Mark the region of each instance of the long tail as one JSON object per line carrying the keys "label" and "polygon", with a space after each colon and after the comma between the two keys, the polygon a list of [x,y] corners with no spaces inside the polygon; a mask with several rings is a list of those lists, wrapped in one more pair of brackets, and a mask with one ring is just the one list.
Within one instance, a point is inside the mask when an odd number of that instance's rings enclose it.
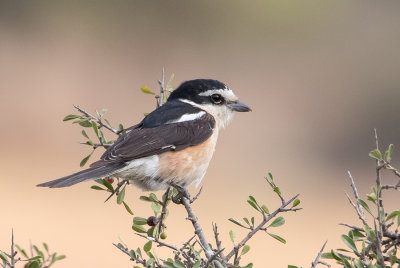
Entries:
{"label": "long tail", "polygon": [[122,168],[125,165],[122,163],[114,163],[106,165],[97,167],[92,167],[85,170],[80,171],[71,175],[37,185],[39,187],[59,188],[63,187],[67,187],[84,181],[91,180],[104,177],[112,174],[116,171]]}

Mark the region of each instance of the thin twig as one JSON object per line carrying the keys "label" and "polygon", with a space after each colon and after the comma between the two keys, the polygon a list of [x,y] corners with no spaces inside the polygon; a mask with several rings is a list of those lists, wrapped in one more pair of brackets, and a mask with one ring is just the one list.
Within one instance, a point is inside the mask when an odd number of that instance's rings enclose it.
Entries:
{"label": "thin twig", "polygon": [[[132,259],[130,260],[133,260],[128,250],[128,248],[122,248],[117,245],[118,244],[112,243],[114,246],[127,255]],[[141,264],[146,267],[146,263],[145,259],[139,260],[141,259],[137,258],[135,260],[136,262]]]}
{"label": "thin twig", "polygon": [[169,186],[165,193],[165,199],[161,205],[162,205],[162,210],[160,216],[160,220],[158,230],[158,238],[162,232],[164,216],[166,215],[166,211],[168,202],[169,199],[170,201],[169,194],[171,188]]}
{"label": "thin twig", "polygon": [[198,199],[202,191],[203,187],[202,185],[200,189],[198,192],[195,196],[195,197],[190,200],[190,203],[192,203]]}
{"label": "thin twig", "polygon": [[163,105],[164,101],[165,87],[165,70],[163,66],[162,73],[162,78],[158,82],[160,86],[160,94],[155,96],[156,98],[157,104],[157,108]]}
{"label": "thin twig", "polygon": [[[359,196],[357,188],[355,184],[355,182],[350,171],[348,171],[348,176],[351,182],[351,186],[355,197],[357,201],[359,198]],[[362,206],[357,202],[357,207],[356,209],[359,216],[359,217],[365,226],[366,224],[366,220],[364,210]]]}
{"label": "thin twig", "polygon": [[179,251],[177,250],[179,249],[174,246],[167,243],[163,242],[156,238],[151,237],[143,235],[139,233],[135,233],[135,234],[148,240],[156,243],[160,246],[164,246],[176,251]]}
{"label": "thin twig", "polygon": [[113,128],[106,123],[103,123],[101,119],[101,118],[96,117],[92,115],[78,106],[79,105],[73,105],[75,109],[76,109],[86,117],[91,120],[99,124],[100,127],[103,127],[107,129],[115,134],[119,134],[121,132],[118,130]]}
{"label": "thin twig", "polygon": [[318,264],[322,264],[328,267],[330,267],[332,266],[320,260],[322,254],[325,247],[327,243],[327,240],[323,245],[317,256],[311,266],[311,268],[315,268]]}
{"label": "thin twig", "polygon": [[219,251],[221,251],[221,253],[220,254],[223,259],[225,259],[225,257],[223,253],[222,254],[222,243],[220,239],[219,238],[218,228],[216,223],[213,223],[212,226],[213,226],[213,230],[216,243],[217,249]]}
{"label": "thin twig", "polygon": [[210,264],[214,262],[214,261],[217,257],[217,256],[221,254],[224,249],[222,249],[218,250],[215,254],[213,254],[209,260],[207,262],[205,266],[205,267],[209,267]]}

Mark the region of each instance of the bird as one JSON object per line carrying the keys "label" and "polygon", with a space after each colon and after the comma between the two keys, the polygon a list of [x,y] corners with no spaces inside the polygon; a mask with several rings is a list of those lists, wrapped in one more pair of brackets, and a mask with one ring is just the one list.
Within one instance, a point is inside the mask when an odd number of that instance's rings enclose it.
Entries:
{"label": "bird", "polygon": [[125,134],[121,134],[118,138],[103,154],[98,161],[91,164],[89,168],[61,178],[36,185],[40,187],[58,188],[71,186],[81,182],[111,177],[123,179],[145,191],[152,191],[165,190],[172,186],[184,189],[193,184],[198,186],[204,177],[215,150],[216,145],[220,130],[226,127],[231,121],[235,112],[248,112],[252,109],[240,100],[227,85],[217,80],[209,79],[197,79],[184,82],[172,92],[165,103],[146,116],[140,123],[129,128]]}

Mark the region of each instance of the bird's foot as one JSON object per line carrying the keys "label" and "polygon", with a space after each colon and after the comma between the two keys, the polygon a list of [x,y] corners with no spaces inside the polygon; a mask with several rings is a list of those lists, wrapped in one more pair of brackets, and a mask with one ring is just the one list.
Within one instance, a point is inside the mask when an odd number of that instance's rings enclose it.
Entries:
{"label": "bird's foot", "polygon": [[178,194],[172,197],[172,201],[176,204],[182,204],[182,198],[185,198],[189,200],[190,201],[191,199],[190,194],[187,189],[181,186],[177,185],[172,185],[178,192]]}

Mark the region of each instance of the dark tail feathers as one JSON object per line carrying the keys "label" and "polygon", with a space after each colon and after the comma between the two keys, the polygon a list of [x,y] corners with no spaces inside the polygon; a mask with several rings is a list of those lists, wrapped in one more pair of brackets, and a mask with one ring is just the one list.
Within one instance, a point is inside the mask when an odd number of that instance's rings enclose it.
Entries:
{"label": "dark tail feathers", "polygon": [[92,167],[85,170],[80,171],[71,175],[37,185],[39,187],[59,188],[71,186],[78,183],[89,180],[93,180],[99,178],[104,177],[113,173],[119,169],[120,169],[125,165],[122,163],[115,163],[97,167]]}

